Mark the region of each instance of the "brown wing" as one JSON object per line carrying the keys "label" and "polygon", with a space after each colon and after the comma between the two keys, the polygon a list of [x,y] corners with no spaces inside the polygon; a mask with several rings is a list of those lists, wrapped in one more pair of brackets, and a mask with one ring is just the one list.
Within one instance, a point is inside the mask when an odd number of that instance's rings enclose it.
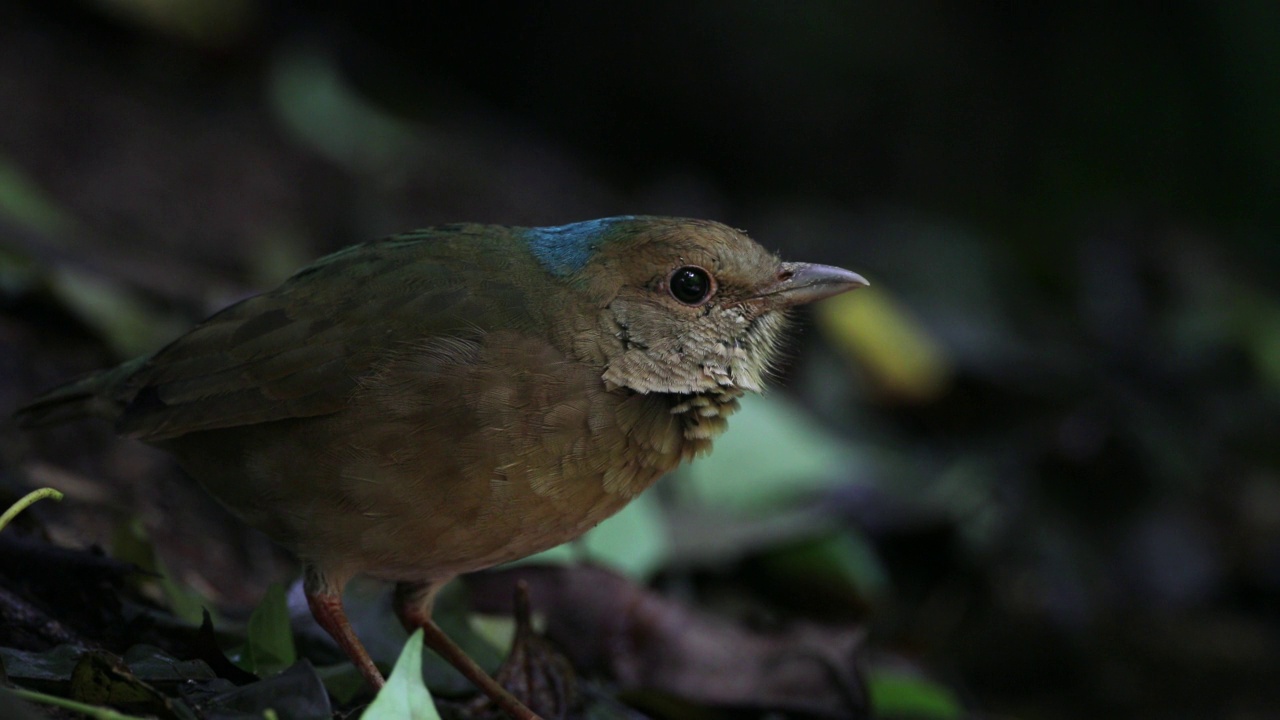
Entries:
{"label": "brown wing", "polygon": [[150,358],[127,382],[136,391],[116,422],[119,433],[146,441],[164,440],[198,431],[334,413],[347,406],[361,379],[374,371],[380,359],[430,337],[470,336],[499,327],[528,326],[521,299],[525,291],[504,280],[511,268],[509,238],[500,229],[477,226],[452,226],[352,247],[328,257],[301,271],[273,291],[245,300],[216,314]]}

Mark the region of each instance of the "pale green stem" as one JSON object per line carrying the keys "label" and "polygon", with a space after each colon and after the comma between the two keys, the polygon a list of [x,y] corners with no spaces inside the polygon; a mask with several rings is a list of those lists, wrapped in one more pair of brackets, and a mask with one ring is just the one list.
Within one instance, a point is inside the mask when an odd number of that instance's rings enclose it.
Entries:
{"label": "pale green stem", "polygon": [[0,517],[0,531],[4,528],[9,522],[21,512],[34,503],[42,499],[49,498],[60,502],[64,496],[60,491],[52,488],[42,488],[29,493],[11,506]]}

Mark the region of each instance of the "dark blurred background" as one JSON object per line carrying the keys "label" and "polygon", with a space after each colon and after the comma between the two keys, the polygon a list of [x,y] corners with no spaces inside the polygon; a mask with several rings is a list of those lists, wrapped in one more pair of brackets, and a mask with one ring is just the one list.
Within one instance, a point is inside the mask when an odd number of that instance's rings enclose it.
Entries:
{"label": "dark blurred background", "polygon": [[[1098,3],[865,2],[435,3],[316,3],[261,0],[0,2],[0,369],[0,408],[8,409],[61,378],[155,348],[195,318],[276,281],[316,255],[392,232],[458,220],[539,226],[625,213],[706,216],[740,227],[785,256],[853,267],[874,286],[804,317],[779,390],[697,473],[736,472],[728,451],[794,433],[838,459],[786,507],[815,506],[839,528],[837,582],[819,592],[793,569],[796,593],[760,591],[775,612],[866,625],[873,646],[924,667],[977,714],[1023,717],[1280,717],[1280,88],[1280,4],[1259,0]],[[165,462],[113,446],[104,436],[70,450],[46,440],[42,474],[130,475]],[[699,587],[777,576],[767,546],[713,564],[684,558],[676,541],[654,569],[660,583],[691,576]],[[237,565],[203,547],[193,563]],[[130,497],[113,491],[112,507],[133,507]],[[83,544],[91,524],[67,532]],[[224,602],[248,601],[221,587]]]}

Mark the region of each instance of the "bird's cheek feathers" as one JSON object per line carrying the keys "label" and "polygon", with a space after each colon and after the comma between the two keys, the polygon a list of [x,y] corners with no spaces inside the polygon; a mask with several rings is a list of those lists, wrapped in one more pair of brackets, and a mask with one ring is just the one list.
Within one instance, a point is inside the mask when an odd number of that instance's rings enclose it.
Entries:
{"label": "bird's cheek feathers", "polygon": [[605,382],[612,387],[626,387],[638,392],[695,393],[737,388],[760,391],[760,375],[769,358],[755,357],[743,340],[752,321],[747,307],[709,305],[700,309],[673,309],[647,298],[623,296],[616,298],[607,311],[614,324],[613,338],[607,339]]}

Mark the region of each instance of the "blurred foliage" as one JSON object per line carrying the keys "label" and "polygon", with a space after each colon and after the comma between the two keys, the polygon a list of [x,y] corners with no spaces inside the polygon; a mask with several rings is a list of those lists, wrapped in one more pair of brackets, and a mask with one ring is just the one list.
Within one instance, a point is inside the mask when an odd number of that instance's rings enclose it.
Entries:
{"label": "blurred foliage", "polygon": [[290,136],[331,161],[363,174],[378,175],[405,173],[414,165],[421,141],[412,125],[391,115],[361,97],[344,80],[338,67],[321,51],[297,48],[284,50],[276,60],[270,76],[270,97],[273,110]]}
{"label": "blurred foliage", "polygon": [[515,562],[520,563],[543,563],[547,562],[566,563],[585,560],[608,566],[632,576],[642,578],[650,576],[662,566],[669,556],[669,543],[661,512],[653,495],[642,495],[612,517],[601,523],[576,541],[559,546]]}
{"label": "blurred foliage", "polygon": [[861,361],[876,390],[903,400],[925,402],[936,399],[945,392],[950,373],[950,363],[943,348],[922,328],[884,291],[872,289],[866,291],[837,297],[819,305],[817,311],[819,320],[831,341],[844,351],[851,361]]}
{"label": "blurred foliage", "polygon": [[247,671],[259,676],[264,676],[282,671],[298,659],[293,639],[289,613],[283,589],[277,584],[273,584],[268,589],[262,601],[249,618],[246,630],[246,643],[238,654],[238,665]]}
{"label": "blurred foliage", "polygon": [[0,154],[0,214],[8,221],[30,229],[54,240],[74,232],[77,224],[56,201],[40,190],[19,166]]}
{"label": "blurred foliage", "polygon": [[860,449],[824,428],[793,401],[774,393],[743,397],[739,411],[732,416],[734,432],[717,439],[715,451],[708,457],[681,468],[673,490],[684,504],[723,511],[765,515],[806,499],[813,493],[862,476],[870,461]]}
{"label": "blurred foliage", "polygon": [[134,578],[135,584],[142,594],[161,599],[173,615],[192,626],[199,625],[207,613],[216,617],[216,609],[195,589],[181,582],[167,565],[165,559],[150,540],[146,529],[138,519],[132,519],[118,524],[111,538],[111,555],[116,559],[136,565],[143,573]]}
{"label": "blurred foliage", "polygon": [[882,717],[894,717],[945,720],[966,717],[962,705],[952,693],[934,683],[905,674],[883,671],[872,674],[868,681],[869,690],[873,706]]}
{"label": "blurred foliage", "polygon": [[[279,279],[309,257],[388,232],[457,219],[544,225],[629,211],[709,216],[741,226],[786,257],[848,266],[868,276],[873,287],[823,304],[801,320],[779,376],[789,389],[747,399],[712,455],[685,468],[576,545],[542,556],[599,561],[727,613],[780,621],[799,614],[866,623],[875,644],[912,668],[877,661],[869,674],[870,695],[885,717],[959,717],[965,710],[1028,717],[1263,716],[1280,704],[1280,445],[1280,134],[1280,5],[1253,0],[1151,4],[809,3],[802,5],[727,2],[487,7],[410,1],[312,6],[275,2],[88,0],[0,5],[0,326],[2,396],[15,404],[57,379],[157,347],[191,321]],[[197,562],[147,538],[128,517],[112,551],[166,577],[142,582],[143,594],[195,623],[203,600],[165,572]],[[34,446],[33,454],[123,488],[144,464],[119,446],[64,437]],[[401,647],[399,628],[369,634],[386,647]],[[111,491],[113,503],[144,502],[148,492]],[[947,678],[951,693],[916,671],[924,666]],[[138,514],[154,526],[173,513],[152,508]],[[7,450],[1,479],[23,475]],[[467,621],[452,608],[450,633],[467,633]],[[103,540],[86,525],[59,536]],[[497,653],[480,639],[474,649],[491,665]],[[433,688],[449,675],[426,660]],[[263,590],[275,579],[245,576]]]}
{"label": "blurred foliage", "polygon": [[258,11],[258,3],[252,0],[93,0],[105,13],[146,26],[182,42],[190,42],[198,45],[217,46],[230,43],[251,27]]}

